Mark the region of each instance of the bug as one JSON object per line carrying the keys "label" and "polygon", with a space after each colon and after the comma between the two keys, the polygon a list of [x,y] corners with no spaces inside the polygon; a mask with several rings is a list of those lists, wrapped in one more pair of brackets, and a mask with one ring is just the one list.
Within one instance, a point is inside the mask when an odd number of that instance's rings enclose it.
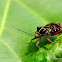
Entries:
{"label": "bug", "polygon": [[[52,36],[56,35],[60,33],[62,33],[61,27],[62,29],[62,23],[59,22],[51,23],[50,22],[46,25],[41,27],[37,27],[37,32],[36,30],[35,35],[28,34],[28,33],[23,31],[19,29],[16,30],[18,30],[23,32],[29,35],[34,36],[36,36],[32,39],[31,40],[29,43],[25,43],[27,44],[31,44],[33,42],[31,41],[37,38],[39,38],[40,39],[36,44],[36,45],[39,49],[39,53],[40,51],[40,47],[38,45],[41,39],[41,36],[42,37],[44,37],[45,36],[48,41],[52,43],[61,43],[56,41],[54,42],[53,42],[48,38],[46,37],[48,36]],[[12,29],[16,29],[17,28],[10,28]]]}
{"label": "bug", "polygon": [[61,43],[56,41],[54,42],[53,42],[48,38],[46,37],[48,36],[52,36],[56,35],[60,33],[62,33],[61,27],[62,29],[62,23],[58,22],[54,22],[56,23],[49,23],[46,25],[41,27],[37,27],[37,31],[35,33],[35,37],[32,39],[31,40],[29,43],[26,44],[29,44],[33,42],[31,41],[37,38],[40,38],[40,39],[36,44],[36,45],[39,49],[39,53],[40,51],[40,47],[38,45],[41,39],[42,38],[41,37],[45,36],[48,41],[52,43],[56,43],[55,42],[57,43]]}

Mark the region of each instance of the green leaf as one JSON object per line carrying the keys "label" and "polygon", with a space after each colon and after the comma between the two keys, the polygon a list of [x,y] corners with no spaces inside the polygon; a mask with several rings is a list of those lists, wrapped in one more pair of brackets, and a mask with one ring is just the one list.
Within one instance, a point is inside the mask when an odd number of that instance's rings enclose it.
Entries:
{"label": "green leaf", "polygon": [[[40,41],[39,45],[41,48],[41,52],[39,52],[38,47],[37,49],[36,44],[39,39],[33,40],[32,44],[29,45],[25,43],[32,41],[30,40],[33,38],[35,37],[33,36],[31,36],[23,32],[19,31],[15,29],[10,29],[13,28],[17,28],[22,30],[30,34],[35,35],[36,30],[38,26],[42,26],[41,27],[45,25],[49,22],[62,22],[61,19],[62,21],[62,5],[61,3],[62,1],[60,0],[59,1],[57,0],[56,1],[52,0],[51,1],[49,0],[45,1],[47,0],[32,0],[34,1],[30,0],[32,1],[28,0],[0,0],[0,4],[1,2],[0,7],[1,7],[0,14],[0,21],[1,19],[0,24],[0,47],[1,45],[0,50],[0,61],[3,62],[56,62],[59,60],[53,58],[61,58],[62,56],[62,42],[60,43],[51,44],[51,43],[47,41],[45,37],[42,37],[41,42]],[[58,35],[54,36],[49,36],[49,38],[53,41],[62,41],[62,37],[58,37]]]}

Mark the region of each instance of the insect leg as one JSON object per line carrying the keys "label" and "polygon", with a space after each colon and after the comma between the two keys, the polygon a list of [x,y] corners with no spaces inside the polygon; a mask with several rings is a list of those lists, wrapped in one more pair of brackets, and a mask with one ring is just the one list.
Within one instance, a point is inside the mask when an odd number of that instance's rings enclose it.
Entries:
{"label": "insect leg", "polygon": [[54,42],[53,42],[48,38],[46,36],[46,39],[51,43],[55,43],[56,42],[57,43],[61,43],[56,41]]}
{"label": "insect leg", "polygon": [[39,53],[40,51],[40,47],[38,45],[41,39],[40,37],[40,39],[36,44],[36,45],[39,49]]}
{"label": "insect leg", "polygon": [[56,42],[52,42],[49,38],[46,37],[46,38],[50,43],[54,43]]}
{"label": "insect leg", "polygon": [[62,35],[59,35],[60,38]]}
{"label": "insect leg", "polygon": [[36,37],[32,39],[31,40],[29,43],[25,43],[28,44],[32,43],[32,40],[36,39]]}

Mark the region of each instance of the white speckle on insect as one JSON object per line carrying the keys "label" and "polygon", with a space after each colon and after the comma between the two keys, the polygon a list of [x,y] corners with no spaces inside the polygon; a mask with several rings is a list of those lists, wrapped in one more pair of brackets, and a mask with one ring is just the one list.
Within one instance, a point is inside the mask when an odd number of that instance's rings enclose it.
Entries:
{"label": "white speckle on insect", "polygon": [[58,28],[58,30],[59,30],[59,29]]}
{"label": "white speckle on insect", "polygon": [[56,29],[55,30],[56,32]]}

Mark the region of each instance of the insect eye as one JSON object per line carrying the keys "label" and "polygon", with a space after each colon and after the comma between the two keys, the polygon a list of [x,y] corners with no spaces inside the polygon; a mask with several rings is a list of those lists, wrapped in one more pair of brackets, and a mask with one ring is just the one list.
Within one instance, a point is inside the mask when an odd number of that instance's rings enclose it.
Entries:
{"label": "insect eye", "polygon": [[35,37],[39,37],[39,35],[37,34],[35,34]]}
{"label": "insect eye", "polygon": [[39,37],[39,35],[36,36]]}
{"label": "insect eye", "polygon": [[39,35],[36,36],[39,37]]}

